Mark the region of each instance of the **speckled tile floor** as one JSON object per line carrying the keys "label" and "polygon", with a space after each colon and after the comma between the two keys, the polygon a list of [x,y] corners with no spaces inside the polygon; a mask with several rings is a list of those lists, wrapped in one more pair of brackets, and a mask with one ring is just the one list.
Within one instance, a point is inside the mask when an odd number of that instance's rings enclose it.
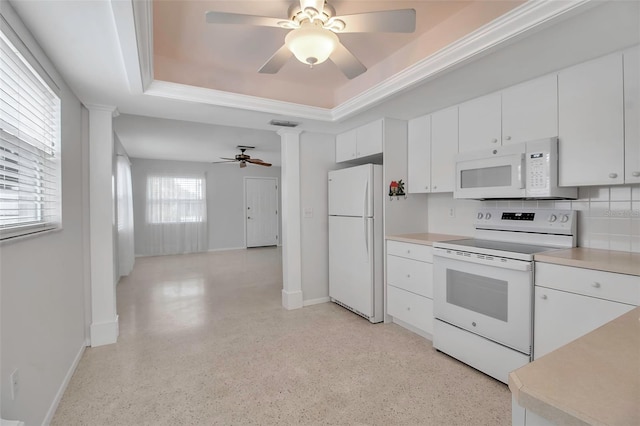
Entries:
{"label": "speckled tile floor", "polygon": [[64,395],[53,420],[54,425],[256,425],[276,424],[399,425],[509,425],[511,396],[506,386],[434,350],[430,342],[394,324],[373,324],[330,302],[288,312],[281,307],[281,250],[274,248],[257,249],[175,256],[138,258],[133,273],[121,281],[117,288],[120,336],[117,344],[87,349]]}

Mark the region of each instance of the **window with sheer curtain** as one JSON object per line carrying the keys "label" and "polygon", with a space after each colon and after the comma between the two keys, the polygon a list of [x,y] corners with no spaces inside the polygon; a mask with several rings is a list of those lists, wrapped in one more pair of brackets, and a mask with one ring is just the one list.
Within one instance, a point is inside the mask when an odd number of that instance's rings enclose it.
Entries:
{"label": "window with sheer curtain", "polygon": [[147,252],[151,254],[173,254],[203,251],[208,249],[206,195],[206,179],[205,175],[199,176],[149,175],[147,179],[146,222],[149,238],[149,246]]}
{"label": "window with sheer curtain", "polygon": [[0,31],[0,240],[8,239],[61,227],[60,119],[60,98],[32,67],[4,33]]}

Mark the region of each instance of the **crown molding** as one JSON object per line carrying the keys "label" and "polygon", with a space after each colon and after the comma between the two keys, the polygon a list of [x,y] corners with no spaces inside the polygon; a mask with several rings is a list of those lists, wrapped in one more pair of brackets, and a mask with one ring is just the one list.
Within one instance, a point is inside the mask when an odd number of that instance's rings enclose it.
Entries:
{"label": "crown molding", "polygon": [[331,110],[324,108],[280,101],[204,88],[169,82],[154,80],[144,93],[148,95],[213,105],[282,115],[288,117],[304,118],[325,121],[332,121]]}
{"label": "crown molding", "polygon": [[500,17],[424,59],[379,84],[332,109],[332,121],[340,121],[356,114],[388,97],[432,78],[456,66],[487,53],[492,49],[516,37],[541,25],[549,22],[571,11],[583,10],[588,6],[596,5],[593,0],[574,0],[572,1],[530,1]]}
{"label": "crown molding", "polygon": [[[565,1],[545,0],[529,1],[426,58],[389,78],[368,90],[331,109],[322,108],[192,86],[153,79],[153,65],[152,0],[121,1],[112,0],[113,7],[129,85],[134,90],[140,89],[146,95],[274,114],[291,117],[331,122],[341,121],[374,106],[390,96],[433,78],[454,67],[487,54],[498,46],[571,12],[582,11],[597,4],[599,0],[569,0]],[[122,46],[137,46],[136,57]],[[124,11],[135,16],[122,18],[126,24],[117,24]],[[121,3],[127,6],[117,7]]]}
{"label": "crown molding", "polygon": [[88,103],[84,103],[86,104],[82,104],[90,111],[102,111],[111,113],[112,117],[115,118],[119,116],[119,112],[117,108],[117,107],[109,105],[94,104]]}

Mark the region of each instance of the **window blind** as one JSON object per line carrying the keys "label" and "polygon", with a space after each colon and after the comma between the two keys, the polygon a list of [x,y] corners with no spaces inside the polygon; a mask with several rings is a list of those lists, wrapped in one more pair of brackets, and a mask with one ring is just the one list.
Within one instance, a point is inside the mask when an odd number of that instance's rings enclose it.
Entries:
{"label": "window blind", "polygon": [[60,116],[60,99],[43,80],[2,32],[0,34],[0,240],[61,227]]}
{"label": "window blind", "polygon": [[206,209],[205,186],[204,178],[179,177],[167,176],[149,176],[147,183],[147,223],[152,224],[185,223],[206,222]]}

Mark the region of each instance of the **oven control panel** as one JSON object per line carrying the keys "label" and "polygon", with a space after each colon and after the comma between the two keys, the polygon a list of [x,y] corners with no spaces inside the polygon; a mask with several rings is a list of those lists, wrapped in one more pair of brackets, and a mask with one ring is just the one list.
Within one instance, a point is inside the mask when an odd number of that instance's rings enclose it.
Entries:
{"label": "oven control panel", "polygon": [[483,229],[507,231],[516,231],[542,233],[567,234],[567,235],[575,233],[576,225],[576,211],[572,210],[550,209],[531,209],[509,208],[498,209],[492,208],[482,208],[476,213],[475,229]]}

